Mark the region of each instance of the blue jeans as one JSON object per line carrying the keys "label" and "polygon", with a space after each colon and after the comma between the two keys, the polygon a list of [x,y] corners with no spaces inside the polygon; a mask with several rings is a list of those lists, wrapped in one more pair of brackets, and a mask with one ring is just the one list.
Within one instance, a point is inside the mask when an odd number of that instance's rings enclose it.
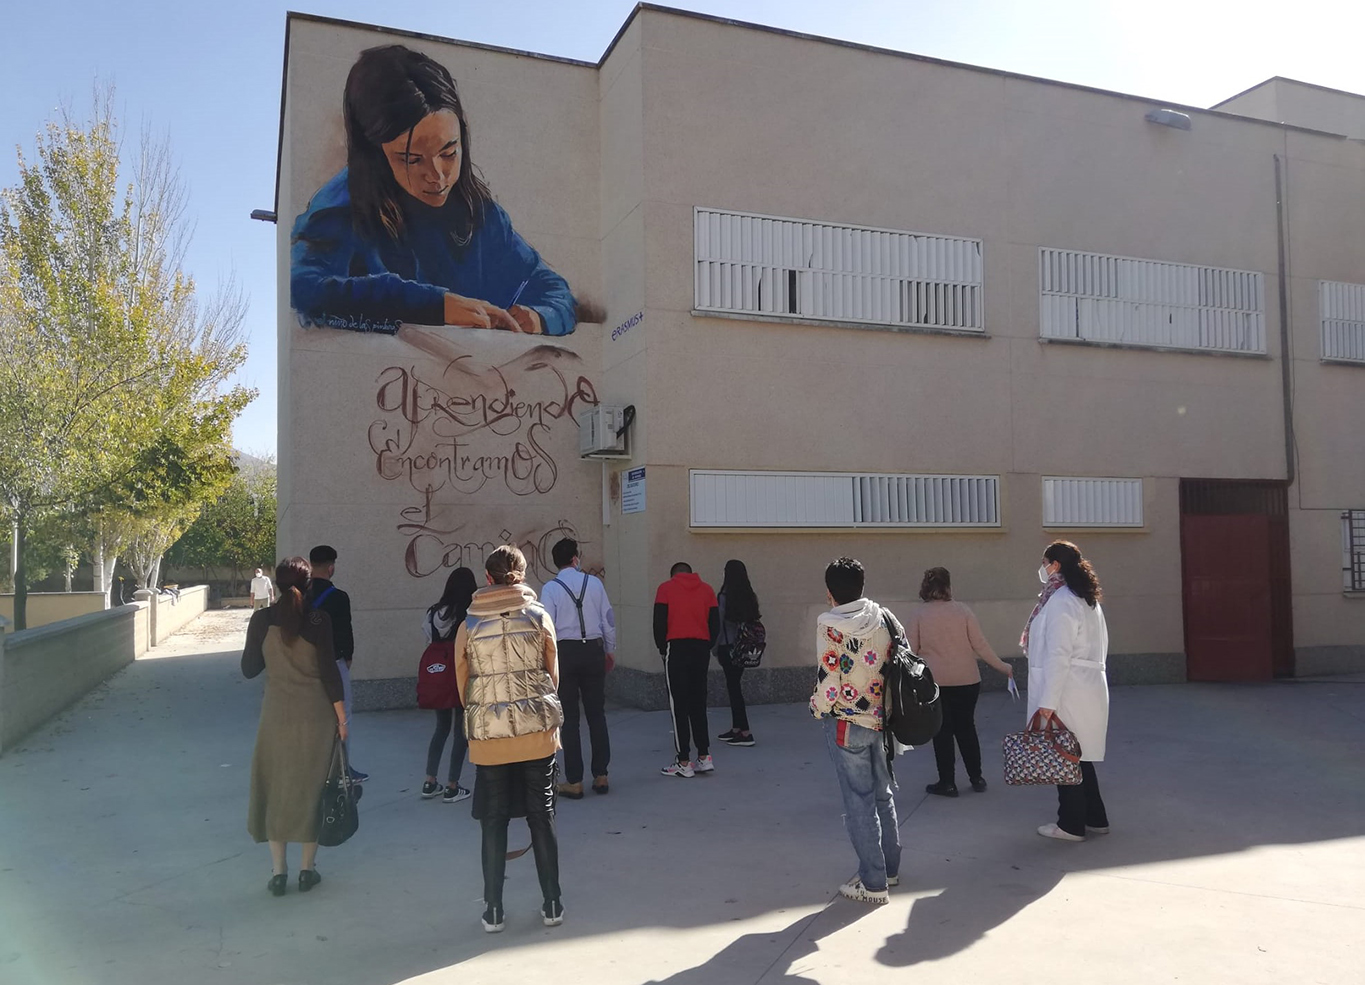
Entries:
{"label": "blue jeans", "polygon": [[888,877],[898,876],[901,852],[896,811],[892,791],[892,781],[884,749],[882,733],[847,721],[844,746],[837,744],[838,719],[825,719],[824,725],[827,742],[843,798],[846,828],[859,860],[859,877],[866,888],[873,890],[886,890]]}

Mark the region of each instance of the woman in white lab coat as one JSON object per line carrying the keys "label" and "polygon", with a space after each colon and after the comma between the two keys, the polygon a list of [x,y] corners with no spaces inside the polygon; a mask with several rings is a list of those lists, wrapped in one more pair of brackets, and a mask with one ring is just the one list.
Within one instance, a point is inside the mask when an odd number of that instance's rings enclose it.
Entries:
{"label": "woman in white lab coat", "polygon": [[1083,841],[1087,834],[1108,834],[1109,823],[1098,785],[1094,763],[1104,760],[1109,704],[1105,665],[1108,647],[1107,631],[1100,603],[1102,592],[1096,572],[1074,544],[1059,540],[1046,547],[1038,575],[1044,586],[1019,642],[1028,659],[1028,715],[1031,722],[1037,712],[1043,727],[1054,717],[1075,735],[1081,747],[1082,784],[1058,787],[1058,821],[1038,827],[1039,835],[1066,841]]}

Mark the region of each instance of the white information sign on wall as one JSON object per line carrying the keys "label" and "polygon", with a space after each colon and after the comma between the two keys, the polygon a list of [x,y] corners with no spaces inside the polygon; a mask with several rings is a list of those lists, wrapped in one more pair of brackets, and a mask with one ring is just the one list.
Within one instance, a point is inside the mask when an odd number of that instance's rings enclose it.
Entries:
{"label": "white information sign on wall", "polygon": [[626,514],[644,512],[646,507],[645,467],[625,471],[622,486],[622,512]]}

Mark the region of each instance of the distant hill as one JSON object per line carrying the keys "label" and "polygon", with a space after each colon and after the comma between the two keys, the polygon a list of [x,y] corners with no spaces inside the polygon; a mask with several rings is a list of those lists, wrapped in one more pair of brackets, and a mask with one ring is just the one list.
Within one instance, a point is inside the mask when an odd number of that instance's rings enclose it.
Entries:
{"label": "distant hill", "polygon": [[234,450],[237,465],[240,471],[247,474],[251,474],[262,471],[275,471],[276,463],[273,456],[261,457],[238,450]]}

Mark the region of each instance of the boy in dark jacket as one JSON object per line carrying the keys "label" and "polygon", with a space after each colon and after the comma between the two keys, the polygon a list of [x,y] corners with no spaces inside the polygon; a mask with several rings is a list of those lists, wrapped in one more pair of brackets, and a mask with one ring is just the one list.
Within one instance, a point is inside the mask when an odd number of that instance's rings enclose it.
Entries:
{"label": "boy in dark jacket", "polygon": [[[670,704],[674,720],[676,759],[660,771],[663,775],[685,777],[712,772],[714,765],[709,750],[706,698],[707,673],[711,649],[719,633],[719,615],[717,598],[712,588],[700,579],[686,562],[678,562],[672,566],[670,579],[659,586],[655,600],[653,622],[655,642],[664,661]],[[690,759],[691,740],[695,740],[698,756],[695,765]]]}
{"label": "boy in dark jacket", "polygon": [[[318,545],[310,551],[309,559],[312,567],[312,577],[306,601],[308,608],[317,608],[327,613],[331,621],[337,665],[343,681],[345,714],[349,731],[352,702],[352,689],[350,675],[354,652],[354,639],[349,594],[333,585],[338,552],[330,545]],[[346,748],[349,773],[353,782],[362,783],[369,778],[369,774],[350,766],[350,742],[348,737]]]}

